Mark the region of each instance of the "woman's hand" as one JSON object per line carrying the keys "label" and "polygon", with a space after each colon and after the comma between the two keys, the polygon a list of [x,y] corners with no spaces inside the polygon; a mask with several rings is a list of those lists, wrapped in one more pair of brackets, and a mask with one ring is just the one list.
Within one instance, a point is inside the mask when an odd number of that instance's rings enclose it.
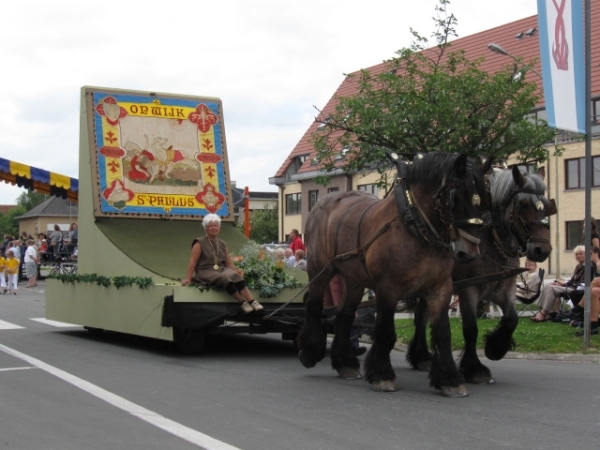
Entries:
{"label": "woman's hand", "polygon": [[188,279],[183,279],[181,282],[182,286],[186,286],[186,285],[190,284],[190,280]]}

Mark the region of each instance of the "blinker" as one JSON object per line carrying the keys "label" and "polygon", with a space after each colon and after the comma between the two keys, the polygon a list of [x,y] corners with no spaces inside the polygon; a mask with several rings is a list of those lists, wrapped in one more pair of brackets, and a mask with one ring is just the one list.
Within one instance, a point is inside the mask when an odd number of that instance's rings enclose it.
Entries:
{"label": "blinker", "polygon": [[549,216],[557,214],[557,208],[556,204],[555,199],[550,199],[549,201],[550,205],[546,213],[547,216]]}
{"label": "blinker", "polygon": [[475,206],[479,206],[481,203],[481,199],[479,195],[475,193],[472,197],[472,205]]}
{"label": "blinker", "polygon": [[537,210],[539,211],[543,211],[544,210],[544,206],[541,200],[538,200],[535,205]]}

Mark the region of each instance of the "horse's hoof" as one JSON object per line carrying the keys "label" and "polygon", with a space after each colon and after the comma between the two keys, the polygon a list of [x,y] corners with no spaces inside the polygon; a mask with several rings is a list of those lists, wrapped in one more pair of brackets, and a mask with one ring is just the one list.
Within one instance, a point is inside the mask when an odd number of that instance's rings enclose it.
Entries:
{"label": "horse's hoof", "polygon": [[339,376],[344,379],[351,380],[359,379],[363,378],[359,370],[347,367],[342,367],[344,368],[337,369]]}
{"label": "horse's hoof", "polygon": [[441,386],[441,395],[452,398],[462,398],[468,396],[468,390],[462,385],[457,386]]}
{"label": "horse's hoof", "polygon": [[372,385],[372,390],[379,392],[393,392],[397,391],[397,387],[395,385],[393,381],[387,380],[386,381],[382,381],[374,382]]}
{"label": "horse's hoof", "polygon": [[316,363],[315,359],[310,357],[308,353],[308,352],[305,351],[301,349],[298,355],[299,359],[303,366],[307,368],[311,368],[315,367]]}
{"label": "horse's hoof", "polygon": [[471,379],[470,382],[476,384],[495,384],[495,380],[488,374],[478,374]]}
{"label": "horse's hoof", "polygon": [[431,361],[422,361],[418,363],[417,364],[415,368],[420,371],[425,371],[429,372],[431,369],[432,365]]}

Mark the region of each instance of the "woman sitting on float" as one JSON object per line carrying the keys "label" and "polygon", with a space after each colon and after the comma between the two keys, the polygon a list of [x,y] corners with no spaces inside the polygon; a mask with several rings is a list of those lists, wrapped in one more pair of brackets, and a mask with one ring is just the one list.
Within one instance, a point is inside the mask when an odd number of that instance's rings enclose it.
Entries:
{"label": "woman sitting on float", "polygon": [[226,243],[218,237],[221,225],[220,217],[215,214],[209,214],[203,220],[202,224],[206,232],[206,236],[194,239],[192,243],[191,257],[187,270],[186,278],[182,280],[182,285],[187,285],[191,282],[197,282],[222,288],[239,302],[242,310],[246,313],[264,310],[263,306],[254,299],[241,275],[237,272],[232,262]]}

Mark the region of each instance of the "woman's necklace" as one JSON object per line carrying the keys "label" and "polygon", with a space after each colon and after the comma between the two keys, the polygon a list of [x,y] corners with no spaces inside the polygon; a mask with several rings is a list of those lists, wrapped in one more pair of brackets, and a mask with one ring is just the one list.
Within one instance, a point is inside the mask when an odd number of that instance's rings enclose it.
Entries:
{"label": "woman's necklace", "polygon": [[[207,239],[213,250],[215,263],[214,265],[214,269],[217,270],[218,270],[219,266],[218,265],[218,257],[217,252],[214,247],[210,238],[207,237]],[[217,250],[218,248],[218,241],[217,243]]]}

